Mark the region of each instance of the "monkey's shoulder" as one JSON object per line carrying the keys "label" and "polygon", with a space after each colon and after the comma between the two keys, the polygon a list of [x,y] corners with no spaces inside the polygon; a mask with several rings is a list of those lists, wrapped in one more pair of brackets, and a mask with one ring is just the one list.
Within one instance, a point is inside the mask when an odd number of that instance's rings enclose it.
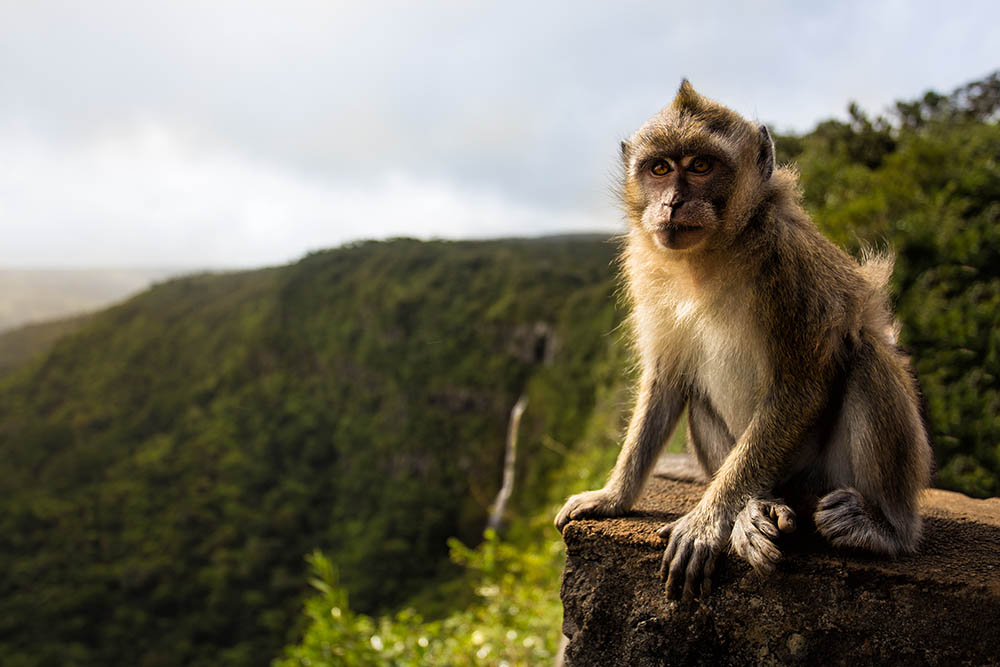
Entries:
{"label": "monkey's shoulder", "polygon": [[[875,273],[884,273],[886,260],[879,258],[865,265],[860,264],[834,243],[823,236],[807,219],[805,224],[790,226],[759,254],[752,282],[757,288],[750,293],[759,321],[763,324],[767,337],[793,346],[822,338],[840,338],[857,335],[865,324],[865,311],[874,308],[888,312],[884,281]],[[891,260],[887,268],[891,274]]]}

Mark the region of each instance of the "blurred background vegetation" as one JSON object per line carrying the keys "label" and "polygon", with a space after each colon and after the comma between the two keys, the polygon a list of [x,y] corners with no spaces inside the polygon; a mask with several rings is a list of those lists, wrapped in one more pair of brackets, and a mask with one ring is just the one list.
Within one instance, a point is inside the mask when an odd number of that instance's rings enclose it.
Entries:
{"label": "blurred background vegetation", "polygon": [[[612,462],[629,408],[632,374],[616,299],[615,244],[601,237],[568,237],[482,242],[370,242],[317,253],[284,268],[173,279],[107,312],[0,335],[0,661],[5,665],[280,665],[543,664],[557,652],[561,617],[557,588],[564,552],[550,519],[567,494],[599,485]],[[1000,494],[1000,125],[1000,73],[945,95],[931,92],[875,119],[852,104],[848,122],[826,121],[803,136],[778,136],[779,158],[799,165],[806,206],[827,234],[856,253],[865,247],[890,248],[898,255],[894,279],[903,345],[910,351],[926,397],[941,486],[981,497]],[[500,485],[508,412],[522,394],[529,400],[520,431],[516,486],[502,535],[483,531],[490,504]]]}

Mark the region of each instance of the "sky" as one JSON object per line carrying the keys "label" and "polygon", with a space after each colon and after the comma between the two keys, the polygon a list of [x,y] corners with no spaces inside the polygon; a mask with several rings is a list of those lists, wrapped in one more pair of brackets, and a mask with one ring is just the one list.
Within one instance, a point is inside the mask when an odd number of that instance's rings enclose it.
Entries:
{"label": "sky", "polygon": [[823,118],[844,117],[850,99],[874,114],[931,89],[947,93],[1000,67],[1000,2],[879,2],[712,2],[518,2],[285,0],[272,2],[209,0],[67,2],[0,0],[0,268],[163,267],[233,268],[282,264],[313,251],[371,237],[477,238],[623,229],[612,190],[618,173],[618,143],[672,98],[683,76],[699,91],[780,132],[808,130]]}

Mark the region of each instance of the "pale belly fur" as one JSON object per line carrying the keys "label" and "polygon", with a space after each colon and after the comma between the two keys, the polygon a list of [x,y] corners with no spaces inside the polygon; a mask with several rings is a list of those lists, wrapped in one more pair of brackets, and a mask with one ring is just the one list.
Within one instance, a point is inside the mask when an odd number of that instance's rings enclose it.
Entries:
{"label": "pale belly fur", "polygon": [[[763,340],[745,303],[736,298],[727,298],[723,308],[715,304],[709,309],[695,299],[668,296],[657,303],[638,308],[636,314],[641,355],[654,355],[667,379],[681,378],[684,384],[707,398],[737,441],[749,424],[760,402],[768,368]],[[685,351],[683,357],[677,356],[677,348]]]}

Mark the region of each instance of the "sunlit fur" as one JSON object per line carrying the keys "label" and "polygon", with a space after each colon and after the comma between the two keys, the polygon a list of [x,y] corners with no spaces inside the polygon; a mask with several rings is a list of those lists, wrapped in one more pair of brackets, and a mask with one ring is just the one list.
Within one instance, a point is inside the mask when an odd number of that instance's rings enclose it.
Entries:
{"label": "sunlit fur", "polygon": [[[629,224],[621,259],[631,309],[630,326],[642,372],[636,408],[617,463],[605,488],[571,497],[555,520],[559,528],[575,517],[617,515],[629,510],[685,405],[688,409],[691,442],[712,483],[696,509],[662,532],[670,537],[663,565],[669,596],[696,594],[700,576],[707,590],[715,555],[733,538],[732,550],[762,570],[771,569],[778,553],[772,541],[777,533],[747,507],[765,500],[783,516],[787,506],[774,495],[793,490],[820,498],[814,517],[818,530],[835,545],[892,554],[915,550],[921,533],[916,497],[930,479],[930,449],[918,408],[918,391],[907,361],[895,345],[897,330],[889,308],[887,285],[892,269],[891,257],[868,254],[860,264],[822,236],[801,206],[796,171],[774,164],[773,142],[765,129],[697,93],[685,80],[672,104],[650,120],[622,145],[622,203]],[[657,183],[643,169],[659,156],[711,155],[728,167],[690,205],[709,234],[692,248],[669,249],[653,239],[665,216],[649,207],[663,206]]]}

